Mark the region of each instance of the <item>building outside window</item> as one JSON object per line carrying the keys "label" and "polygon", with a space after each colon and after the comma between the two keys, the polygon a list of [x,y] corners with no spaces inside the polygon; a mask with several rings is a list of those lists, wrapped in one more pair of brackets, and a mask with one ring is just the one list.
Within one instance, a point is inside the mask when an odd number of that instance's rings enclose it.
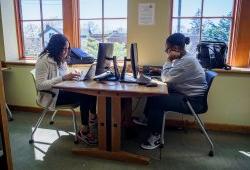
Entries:
{"label": "building outside window", "polygon": [[50,38],[54,34],[59,33],[63,33],[63,23],[62,4],[62,0],[19,0],[19,13],[20,19],[19,21],[21,29],[21,34],[22,44],[23,55],[27,58],[31,57],[32,58],[38,55],[47,44]]}
{"label": "building outside window", "polygon": [[234,4],[235,4],[234,0],[173,0],[172,21],[172,33],[180,32],[189,37],[190,37],[191,42],[187,47],[191,53],[195,53],[197,44],[201,41],[221,41],[225,42],[230,46],[231,31],[233,20],[233,14]]}
{"label": "building outside window", "polygon": [[127,39],[127,0],[79,0],[80,12],[79,20],[80,22],[80,42],[81,48],[90,54],[95,57],[97,56],[98,48],[98,42],[107,42],[114,43],[114,51],[113,55],[123,58],[127,53],[126,47]]}

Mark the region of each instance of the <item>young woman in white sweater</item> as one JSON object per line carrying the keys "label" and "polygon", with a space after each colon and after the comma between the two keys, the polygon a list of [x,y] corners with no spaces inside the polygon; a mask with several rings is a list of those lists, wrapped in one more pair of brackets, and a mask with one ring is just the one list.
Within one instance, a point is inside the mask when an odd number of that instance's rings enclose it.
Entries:
{"label": "young woman in white sweater", "polygon": [[[80,107],[81,114],[82,126],[78,134],[81,139],[88,144],[96,144],[97,142],[96,127],[97,129],[96,106],[96,97],[88,95],[80,94],[51,88],[53,85],[62,81],[71,80],[77,79],[80,76],[79,73],[69,72],[66,60],[69,58],[70,48],[70,44],[68,40],[64,35],[60,34],[56,34],[51,37],[46,47],[41,53],[38,58],[37,62],[35,66],[36,85],[38,90],[46,90],[54,92],[56,95],[51,103],[50,102],[49,109],[54,110],[55,106],[60,105],[68,104],[79,103]],[[53,97],[49,93],[39,92],[38,97],[38,102],[43,106],[47,106]],[[89,111],[90,113],[90,123],[89,120]]]}

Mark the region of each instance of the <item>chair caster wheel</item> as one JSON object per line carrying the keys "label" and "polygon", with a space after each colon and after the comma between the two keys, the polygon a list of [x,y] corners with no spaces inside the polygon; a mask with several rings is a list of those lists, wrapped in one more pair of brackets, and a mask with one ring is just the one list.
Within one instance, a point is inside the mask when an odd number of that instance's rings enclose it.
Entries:
{"label": "chair caster wheel", "polygon": [[215,156],[214,155],[214,153],[211,149],[211,152],[210,150],[208,155],[211,157]]}
{"label": "chair caster wheel", "polygon": [[75,144],[79,144],[79,140],[75,140],[74,143]]}
{"label": "chair caster wheel", "polygon": [[34,142],[33,138],[32,140],[31,138],[29,141],[29,144],[33,144]]}
{"label": "chair caster wheel", "polygon": [[54,124],[54,121],[50,121],[49,124],[52,125]]}
{"label": "chair caster wheel", "polygon": [[14,119],[13,118],[9,118],[9,121],[13,121]]}

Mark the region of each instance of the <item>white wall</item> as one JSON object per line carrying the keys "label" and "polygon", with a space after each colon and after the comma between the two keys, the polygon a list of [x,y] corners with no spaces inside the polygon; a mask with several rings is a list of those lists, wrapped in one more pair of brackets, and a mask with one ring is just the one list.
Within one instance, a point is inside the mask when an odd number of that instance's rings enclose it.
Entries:
{"label": "white wall", "polygon": [[19,58],[18,55],[17,35],[16,32],[15,16],[14,7],[14,1],[12,0],[2,0],[0,1],[1,5],[1,12],[2,20],[3,38],[4,42],[5,60],[7,61],[14,60]]}

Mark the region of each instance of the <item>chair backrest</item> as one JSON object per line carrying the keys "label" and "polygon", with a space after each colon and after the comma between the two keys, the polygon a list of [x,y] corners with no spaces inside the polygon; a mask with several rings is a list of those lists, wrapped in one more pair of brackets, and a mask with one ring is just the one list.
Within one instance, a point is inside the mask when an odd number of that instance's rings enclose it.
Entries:
{"label": "chair backrest", "polygon": [[32,76],[35,87],[36,91],[37,96],[38,94],[38,90],[36,86],[36,82],[35,69],[32,69],[30,72]]}
{"label": "chair backrest", "polygon": [[208,86],[206,91],[206,95],[208,95],[208,93],[212,84],[213,80],[218,74],[215,72],[208,70],[205,72],[207,84]]}
{"label": "chair backrest", "polygon": [[218,74],[215,72],[208,70],[205,72],[206,77],[207,85],[208,86],[206,92],[205,91],[204,102],[204,107],[200,113],[198,114],[202,113],[204,113],[208,110],[208,106],[207,101],[209,91],[211,86],[214,79]]}

